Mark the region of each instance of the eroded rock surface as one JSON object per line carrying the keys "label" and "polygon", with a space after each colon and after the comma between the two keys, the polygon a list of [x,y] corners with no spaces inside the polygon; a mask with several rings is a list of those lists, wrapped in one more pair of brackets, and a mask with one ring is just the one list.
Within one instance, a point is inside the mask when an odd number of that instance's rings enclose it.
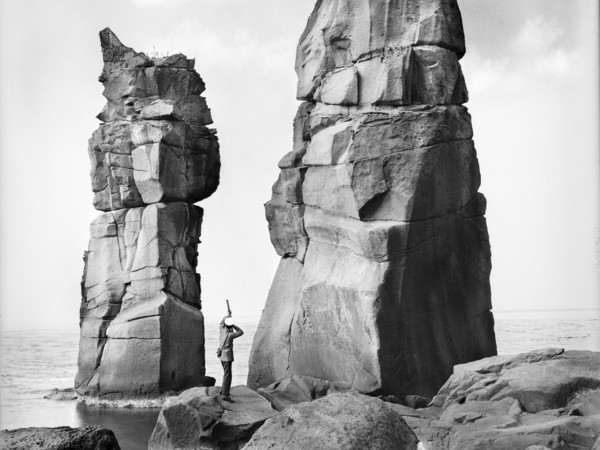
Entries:
{"label": "eroded rock surface", "polygon": [[151,58],[123,45],[109,28],[100,33],[104,63],[104,67],[100,79],[105,88],[103,94],[108,101],[98,118],[103,122],[90,139],[88,149],[91,165],[91,175],[95,209],[106,211],[137,207],[160,202],[177,201],[196,202],[211,195],[218,187],[220,162],[219,147],[215,132],[207,127],[213,122],[205,100],[200,94],[206,89],[204,83],[194,68],[194,62],[179,54],[161,58]]}
{"label": "eroded rock surface", "polygon": [[66,427],[47,428],[43,427],[37,428],[23,428],[11,430],[2,430],[0,433],[0,445],[2,449],[9,450],[46,450],[50,449],[71,450],[121,450],[114,433],[110,430],[88,426],[79,428]]}
{"label": "eroded rock surface", "polygon": [[366,393],[433,396],[450,375],[454,365],[496,354],[490,295],[490,249],[485,217],[486,199],[479,193],[480,177],[469,112],[463,105],[468,97],[459,62],[465,50],[460,12],[455,0],[438,0],[394,2],[390,0],[348,1],[319,0],[312,14],[297,49],[298,98],[304,100],[294,121],[294,148],[279,162],[280,176],[273,186],[272,198],[265,206],[271,240],[281,258],[254,341],[250,360],[249,387],[258,388],[295,375],[329,379]]}
{"label": "eroded rock surface", "polygon": [[[596,449],[600,441],[600,353],[585,351],[565,351],[560,348],[549,348],[521,354],[492,357],[454,367],[454,372],[430,403],[416,408],[405,404],[423,403],[423,398],[405,397],[402,401],[394,396],[383,397],[387,406],[401,416],[416,435],[426,450],[489,450]],[[325,380],[294,376],[259,391],[278,409],[314,401],[327,395],[335,395],[332,382]]]}
{"label": "eroded rock surface", "polygon": [[281,411],[289,406],[300,403],[312,401],[334,393],[340,393],[349,391],[348,386],[337,384],[330,381],[311,377],[294,376],[279,381],[270,385],[265,388],[259,388],[257,392],[271,403],[271,404],[277,411]]}
{"label": "eroded rock surface", "polygon": [[259,450],[273,448],[285,450],[342,449],[352,450],[381,449],[417,450],[418,440],[399,414],[383,401],[355,393],[329,395],[313,402],[297,404],[289,407],[275,417],[267,420],[243,449],[248,450]]}
{"label": "eroded rock surface", "polygon": [[107,396],[153,396],[202,384],[204,380],[204,326],[200,297],[200,277],[196,272],[197,252],[204,210],[192,204],[212,194],[219,183],[219,148],[215,131],[205,127],[213,121],[203,98],[204,82],[194,70],[194,62],[179,54],[163,58],[150,58],[123,45],[109,28],[100,32],[104,65],[100,78],[108,103],[98,117],[103,122],[89,141],[89,149],[94,206],[104,212],[91,223],[89,248],[84,257],[85,265],[80,313],[81,338],[75,387],[80,395]]}
{"label": "eroded rock surface", "polygon": [[488,358],[468,364],[456,366],[452,375],[434,398],[430,407],[416,410],[396,405],[390,405],[402,416],[427,448],[439,450],[528,449],[544,448],[555,449],[592,449],[600,437],[600,352],[566,351],[559,349],[546,349],[523,354]]}
{"label": "eroded rock surface", "polygon": [[168,399],[161,411],[156,425],[149,442],[148,448],[152,450],[185,449],[211,449],[216,448],[228,450],[235,450],[242,448],[256,430],[268,419],[276,415],[269,402],[255,392],[243,386],[236,386],[231,389],[231,393],[234,403],[223,401],[220,396],[220,388],[195,388],[185,391],[177,397]]}

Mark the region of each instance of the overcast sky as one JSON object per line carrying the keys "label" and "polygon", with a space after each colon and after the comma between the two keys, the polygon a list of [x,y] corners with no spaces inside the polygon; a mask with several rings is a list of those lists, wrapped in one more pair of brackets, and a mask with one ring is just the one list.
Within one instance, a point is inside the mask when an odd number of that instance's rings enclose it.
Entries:
{"label": "overcast sky", "polygon": [[[98,31],[108,25],[128,47],[151,54],[183,53],[196,60],[196,68],[207,85],[206,97],[218,130],[223,164],[221,186],[211,198],[199,203],[205,210],[200,259],[205,315],[221,315],[227,297],[237,315],[260,315],[279,259],[270,243],[263,208],[278,174],[277,161],[291,149],[292,121],[296,110],[294,61],[296,44],[314,4],[313,0],[1,0],[0,9],[0,312],[3,329],[77,327],[83,252],[89,239],[89,224],[100,212],[93,210],[86,142],[99,123],[95,117],[105,103],[98,77],[102,68]],[[598,36],[598,1],[592,0],[460,0],[468,49],[462,63],[471,99],[467,106],[471,111],[482,175],[482,191],[488,199],[488,221],[492,250],[492,298],[495,310],[582,308],[599,308],[599,269]]]}

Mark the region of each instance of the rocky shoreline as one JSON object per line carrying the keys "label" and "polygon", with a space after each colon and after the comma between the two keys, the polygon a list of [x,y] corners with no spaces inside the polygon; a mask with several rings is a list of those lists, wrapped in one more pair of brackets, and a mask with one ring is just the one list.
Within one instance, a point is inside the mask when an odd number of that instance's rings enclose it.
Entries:
{"label": "rocky shoreline", "polygon": [[[516,355],[491,357],[470,363],[455,366],[452,375],[432,400],[417,396],[372,398],[338,384],[310,377],[297,376],[285,379],[258,391],[274,407],[271,417],[256,416],[254,425],[249,427],[246,422],[237,429],[227,404],[222,404],[224,413],[218,417],[205,413],[214,398],[207,394],[195,395],[187,391],[164,407],[152,438],[150,448],[200,448],[257,449],[277,448],[284,449],[360,449],[365,448],[388,449],[392,448],[450,450],[503,449],[600,449],[600,353],[587,351],[567,351],[551,348]],[[182,416],[202,424],[195,434],[188,427],[182,432]],[[245,403],[245,396],[236,397],[236,393],[248,388],[240,386],[234,391],[235,411]],[[230,432],[226,446],[218,431],[224,429],[237,430]],[[178,418],[169,426],[168,416]],[[248,441],[249,429],[257,430]],[[249,408],[244,414],[246,418],[253,416]],[[169,433],[172,440],[163,440]],[[264,425],[256,426],[262,420]]]}
{"label": "rocky shoreline", "polygon": [[91,427],[73,428],[64,426],[52,428],[39,427],[23,428],[12,430],[2,430],[0,433],[0,448],[8,450],[104,450],[121,450],[113,431],[97,427]]}
{"label": "rocky shoreline", "polygon": [[[370,449],[483,450],[600,449],[600,353],[552,348],[498,357],[490,288],[491,254],[478,160],[467,103],[468,93],[460,62],[465,52],[464,32],[457,0],[318,0],[299,41],[296,60],[298,109],[293,128],[293,148],[279,161],[280,174],[264,207],[272,245],[281,259],[255,334],[249,358],[247,386],[235,386],[226,402],[212,377],[207,377],[200,275],[196,271],[204,210],[194,204],[212,195],[220,183],[220,148],[204,94],[205,83],[195,69],[195,61],[181,54],[152,58],[124,45],[108,27],[100,32],[104,66],[100,78],[107,101],[88,146],[94,207],[102,213],[91,223],[89,247],[84,256],[78,366],[74,390],[53,391],[46,398],[78,401],[93,406],[161,409],[148,444],[148,449],[301,450]],[[0,434],[0,447],[8,449],[107,450],[120,448],[112,431],[96,427],[7,429]]]}
{"label": "rocky shoreline", "polygon": [[[186,390],[176,396],[166,396],[153,401],[164,403],[149,443],[149,449],[289,449],[423,449],[432,450],[525,449],[600,449],[600,352],[582,351],[566,351],[560,348],[550,348],[514,355],[497,356],[455,366],[452,375],[432,399],[411,395],[400,398],[393,396],[368,396],[342,384],[312,377],[292,376],[255,391],[245,386],[235,386],[231,392],[234,404],[220,400],[219,387],[199,387]],[[99,442],[106,442],[106,434],[93,427],[73,431],[66,426],[54,429],[38,428],[2,431],[0,442],[5,449],[45,448],[117,449],[116,439],[112,447],[86,441],[90,446],[55,447],[54,442],[69,436],[76,442],[83,442],[81,435],[97,436]],[[35,441],[39,447],[26,447]]]}

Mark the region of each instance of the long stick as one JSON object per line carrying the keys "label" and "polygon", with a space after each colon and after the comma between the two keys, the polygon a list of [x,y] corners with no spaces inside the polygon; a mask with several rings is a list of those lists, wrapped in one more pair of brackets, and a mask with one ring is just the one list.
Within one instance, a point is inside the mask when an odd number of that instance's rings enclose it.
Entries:
{"label": "long stick", "polygon": [[228,316],[231,317],[232,315],[231,309],[230,308],[229,301],[230,300],[226,299],[227,307]]}

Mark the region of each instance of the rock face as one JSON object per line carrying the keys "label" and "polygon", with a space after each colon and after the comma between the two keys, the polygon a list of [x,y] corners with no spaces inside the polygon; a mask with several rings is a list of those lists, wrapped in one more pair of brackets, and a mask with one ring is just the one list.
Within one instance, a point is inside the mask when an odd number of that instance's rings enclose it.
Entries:
{"label": "rock face", "polygon": [[243,447],[258,427],[277,413],[266,400],[253,391],[243,386],[236,386],[231,389],[231,395],[235,403],[223,402],[219,396],[220,388],[195,388],[185,391],[176,398],[169,398],[161,411],[156,425],[149,442],[149,450],[190,449],[215,449],[236,450]]}
{"label": "rock face", "polygon": [[312,401],[330,394],[344,392],[348,391],[347,386],[337,385],[328,380],[319,379],[311,377],[294,376],[279,381],[270,385],[265,388],[259,388],[258,393],[270,402],[277,411],[281,411],[294,404]]}
{"label": "rock face", "polygon": [[211,195],[218,187],[220,161],[215,131],[205,127],[213,122],[204,98],[200,95],[206,87],[194,67],[195,60],[189,60],[182,54],[152,59],[123,45],[109,28],[100,33],[104,67],[99,79],[105,87],[103,94],[108,102],[98,117],[103,123],[94,133],[89,142],[89,152],[95,209],[106,211],[143,206],[160,202],[183,201],[193,203]]}
{"label": "rock face", "polygon": [[443,450],[524,449],[544,448],[557,449],[591,449],[600,440],[600,353],[547,349],[518,355],[493,357],[472,363],[456,366],[452,375],[433,400],[431,407],[417,410],[390,404],[403,417],[427,448]]}
{"label": "rock face", "polygon": [[496,354],[490,295],[490,250],[485,217],[486,199],[478,192],[480,177],[469,112],[462,104],[468,99],[459,61],[465,51],[460,13],[455,0],[410,0],[398,3],[390,0],[348,1],[318,0],[297,50],[298,98],[302,100],[294,124],[294,148],[280,162],[281,173],[273,188],[272,198],[265,206],[272,244],[281,258],[252,347],[248,385],[256,389],[296,374],[342,382],[362,392],[379,392],[402,397],[411,393],[431,397],[448,378],[454,365]]}
{"label": "rock face", "polygon": [[2,449],[9,450],[48,450],[52,449],[61,450],[121,450],[113,431],[96,427],[87,426],[82,428],[59,427],[55,428],[24,428],[12,430],[2,430],[0,433],[0,445]]}
{"label": "rock face", "polygon": [[518,399],[524,411],[532,413],[564,407],[578,392],[600,388],[600,354],[596,352],[568,351],[558,348],[551,348],[518,355],[499,356],[454,367],[454,373],[438,393],[436,401],[444,400],[444,406],[458,402],[462,404],[466,401],[496,401],[508,398]]}
{"label": "rock face", "polygon": [[372,449],[383,449],[416,450],[418,441],[401,416],[383,401],[354,393],[333,394],[310,403],[302,403],[288,407],[277,416],[266,421],[243,449],[247,450],[278,449],[284,450],[341,449],[353,450]]}
{"label": "rock face", "polygon": [[53,400],[62,401],[66,401],[73,400],[77,399],[77,394],[74,388],[63,389],[53,388],[50,392],[46,394],[43,398]]}
{"label": "rock face", "polygon": [[104,65],[100,80],[105,85],[104,96],[109,100],[98,118],[103,122],[89,141],[89,150],[94,207],[105,212],[91,223],[89,248],[84,257],[85,267],[82,283],[82,300],[80,312],[81,337],[75,386],[80,395],[127,394],[149,396],[202,384],[204,376],[204,329],[200,298],[200,276],[195,273],[203,210],[192,203],[212,194],[218,185],[220,162],[216,132],[206,127],[212,121],[202,93],[205,84],[193,69],[194,61],[180,55],[152,59],[123,45],[108,28],[100,33]]}

